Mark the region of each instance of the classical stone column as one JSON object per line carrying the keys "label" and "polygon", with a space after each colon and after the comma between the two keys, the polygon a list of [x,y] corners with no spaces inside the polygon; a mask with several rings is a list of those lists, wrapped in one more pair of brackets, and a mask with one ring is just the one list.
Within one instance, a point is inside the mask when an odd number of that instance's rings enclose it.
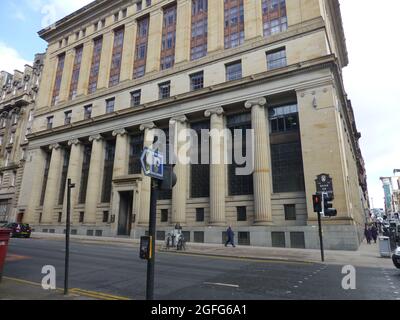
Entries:
{"label": "classical stone column", "polygon": [[223,49],[224,47],[224,0],[214,0],[212,1],[208,1],[208,52],[211,52]]}
{"label": "classical stone column", "polygon": [[124,129],[117,129],[112,134],[116,139],[116,143],[115,156],[113,172],[113,177],[123,176],[128,174],[129,144],[129,139],[128,132]]}
{"label": "classical stone column", "polygon": [[226,187],[225,174],[224,151],[224,116],[223,118],[224,110],[221,106],[216,108],[205,111],[205,116],[210,118],[211,139],[210,144],[211,148],[210,161],[210,207],[211,215],[210,224],[218,226],[225,225],[225,203]]}
{"label": "classical stone column", "polygon": [[137,23],[135,21],[130,23],[125,26],[124,39],[123,51],[122,56],[120,82],[127,80],[132,79],[133,71],[134,58],[136,38]]}
{"label": "classical stone column", "polygon": [[97,88],[100,89],[107,88],[109,83],[109,80],[111,64],[113,45],[114,36],[114,32],[110,31],[103,36],[103,43],[100,63],[98,79],[98,84]]}
{"label": "classical stone column", "polygon": [[159,71],[160,67],[161,46],[162,40],[163,17],[163,13],[161,9],[159,9],[150,13],[149,33],[148,42],[147,58],[146,67],[146,73],[157,71]]}
{"label": "classical stone column", "polygon": [[86,201],[85,206],[85,222],[93,224],[96,223],[96,214],[97,206],[100,201],[100,197],[102,188],[103,168],[105,150],[104,149],[104,144],[103,137],[99,134],[89,137],[89,139],[92,143],[92,149],[88,180]]}
{"label": "classical stone column", "polygon": [[177,8],[177,21],[176,30],[178,31],[176,35],[175,63],[178,63],[186,61],[189,61],[190,57],[190,52],[191,30],[191,5],[192,1],[186,0],[178,1]]}
{"label": "classical stone column", "polygon": [[[67,142],[70,147],[71,147],[67,179],[71,179],[71,183],[75,184],[75,188],[71,188],[71,218],[73,215],[73,210],[74,206],[78,204],[78,198],[80,187],[82,169],[83,157],[83,146],[78,139],[74,139]],[[67,189],[64,195],[63,216],[65,220],[66,215],[67,199]]]}
{"label": "classical stone column", "polygon": [[88,41],[90,42],[85,43],[83,48],[81,64],[79,78],[78,83],[77,96],[79,96],[87,94],[91,65],[94,47],[94,42],[92,41]]}
{"label": "classical stone column", "polygon": [[59,144],[54,144],[49,147],[52,151],[51,159],[50,164],[48,175],[46,190],[43,207],[42,216],[42,224],[51,224],[53,221],[53,212],[58,198],[60,186],[60,180],[63,160],[61,148]]}
{"label": "classical stone column", "polygon": [[63,102],[67,101],[69,97],[69,93],[71,82],[72,73],[73,65],[75,57],[75,50],[68,50],[66,54],[65,59],[63,73],[61,85],[60,90],[59,99],[60,103]]}
{"label": "classical stone column", "polygon": [[263,31],[262,10],[261,1],[248,0],[244,0],[244,15],[245,35],[245,39],[247,40],[258,37],[263,37]]}
{"label": "classical stone column", "polygon": [[266,118],[265,110],[266,98],[258,98],[260,99],[250,100],[245,103],[245,107],[251,110],[252,128],[254,131],[254,172],[253,176],[254,192],[255,216],[255,224],[260,225],[272,225],[272,208],[271,204],[272,182],[271,162],[270,153],[269,128],[268,122]]}
{"label": "classical stone column", "polygon": [[[140,209],[138,213],[138,224],[143,225],[147,225],[149,221],[150,200],[151,192],[151,178],[143,175],[143,179],[141,183],[140,200]],[[154,139],[154,130],[152,130],[156,128],[155,123],[151,122],[150,123],[142,124],[139,129],[144,132],[144,147],[149,147],[153,143]]]}
{"label": "classical stone column", "polygon": [[186,160],[179,157],[189,157],[189,154],[180,154],[184,151],[184,147],[180,152],[181,147],[190,142],[188,137],[179,136],[180,133],[183,134],[182,130],[187,129],[187,120],[186,116],[181,116],[170,119],[170,133],[173,137],[173,144],[177,158],[176,164],[174,170],[177,177],[177,182],[172,192],[172,224],[181,223],[179,224],[184,225],[186,221],[186,211],[187,189],[187,174],[189,165],[185,163]]}

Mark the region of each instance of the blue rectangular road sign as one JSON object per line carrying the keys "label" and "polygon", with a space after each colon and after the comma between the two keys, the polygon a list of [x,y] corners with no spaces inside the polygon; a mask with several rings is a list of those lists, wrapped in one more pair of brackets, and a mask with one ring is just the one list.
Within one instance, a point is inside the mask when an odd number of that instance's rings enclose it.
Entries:
{"label": "blue rectangular road sign", "polygon": [[163,180],[164,178],[164,156],[160,153],[146,147],[143,151],[141,158],[141,164],[145,175],[156,179]]}

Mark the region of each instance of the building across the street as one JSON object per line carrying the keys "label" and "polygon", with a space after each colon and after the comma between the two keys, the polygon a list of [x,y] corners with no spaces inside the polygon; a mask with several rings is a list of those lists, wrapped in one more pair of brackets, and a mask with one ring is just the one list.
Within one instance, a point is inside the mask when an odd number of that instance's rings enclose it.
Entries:
{"label": "building across the street", "polygon": [[69,177],[76,186],[72,191],[72,234],[140,238],[148,230],[150,198],[150,178],[143,176],[140,164],[142,149],[153,142],[156,128],[166,133],[166,144],[180,147],[188,141],[178,138],[183,129],[191,129],[199,134],[192,142],[199,154],[209,153],[208,145],[193,142],[209,142],[212,154],[225,149],[227,142],[222,136],[201,136],[202,130],[233,132],[233,142],[241,140],[243,151],[249,142],[240,135],[252,128],[254,170],[245,176],[235,174],[243,165],[235,158],[232,164],[177,163],[174,169],[177,176],[177,184],[173,190],[160,192],[157,208],[157,239],[162,240],[177,223],[181,224],[186,239],[192,242],[222,243],[227,225],[232,225],[238,243],[245,245],[302,248],[319,248],[317,216],[313,211],[312,196],[316,191],[315,181],[320,174],[329,174],[332,180],[337,217],[323,219],[325,248],[357,250],[362,239],[368,199],[364,164],[358,142],[359,138],[351,105],[343,85],[341,69],[349,64],[339,4],[336,0],[155,0],[149,1],[97,0],[38,33],[48,44],[32,132],[28,136],[29,144],[17,211],[23,213],[23,221],[32,224],[36,232],[65,233],[66,182]]}
{"label": "building across the street", "polygon": [[2,70],[0,74],[0,179],[0,224],[11,221],[16,221],[21,222],[24,212],[16,212],[27,151],[28,141],[26,137],[31,131],[34,115],[34,104],[38,91],[41,73],[43,66],[43,54],[36,54],[33,66],[26,65],[23,72],[16,70],[13,75]]}

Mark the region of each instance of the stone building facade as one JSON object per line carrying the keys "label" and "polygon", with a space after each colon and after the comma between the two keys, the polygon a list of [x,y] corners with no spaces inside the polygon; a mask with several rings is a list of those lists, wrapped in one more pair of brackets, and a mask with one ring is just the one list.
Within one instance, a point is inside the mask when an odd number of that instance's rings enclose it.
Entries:
{"label": "stone building facade", "polygon": [[27,135],[31,132],[34,116],[34,105],[36,97],[38,93],[41,72],[43,67],[43,54],[36,55],[33,67],[26,64],[24,71],[22,72],[16,70],[13,74],[3,71],[0,74],[0,179],[0,223],[11,222],[21,222],[23,218],[23,212],[17,212],[16,208],[18,203],[19,195],[26,157],[28,144]]}
{"label": "stone building facade", "polygon": [[[36,231],[64,233],[66,201],[65,182],[68,177],[77,185],[72,192],[72,233],[99,236],[128,236],[137,238],[146,233],[149,217],[150,179],[142,174],[139,159],[142,149],[153,141],[156,127],[170,134],[167,143],[174,145],[181,143],[175,138],[182,129],[190,128],[199,132],[203,129],[254,130],[254,171],[252,175],[236,176],[235,171],[239,164],[177,164],[174,169],[178,180],[173,192],[160,192],[157,210],[157,236],[161,241],[176,223],[180,223],[187,239],[193,242],[222,243],[227,224],[231,224],[235,230],[239,244],[301,248],[319,248],[317,220],[312,204],[316,175],[329,172],[333,180],[338,217],[324,220],[325,246],[331,249],[358,249],[365,220],[359,177],[357,139],[353,114],[343,86],[341,69],[349,64],[338,0],[194,0],[110,1],[104,0],[94,2],[38,33],[48,44],[33,130],[29,137],[29,150],[18,209],[25,212],[24,221],[31,223]],[[217,138],[213,143],[222,150],[225,142]]]}

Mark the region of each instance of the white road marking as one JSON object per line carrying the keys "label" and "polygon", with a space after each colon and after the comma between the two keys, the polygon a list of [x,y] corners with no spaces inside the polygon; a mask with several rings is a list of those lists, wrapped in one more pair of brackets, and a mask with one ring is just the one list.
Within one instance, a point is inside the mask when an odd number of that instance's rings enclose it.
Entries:
{"label": "white road marking", "polygon": [[287,291],[286,294],[291,294],[292,292],[291,291]]}
{"label": "white road marking", "polygon": [[223,286],[230,287],[239,288],[239,285],[232,284],[218,283],[204,282],[204,284],[212,285]]}
{"label": "white road marking", "polygon": [[296,286],[295,284],[294,288],[298,288],[297,284]]}
{"label": "white road marking", "polygon": [[304,282],[302,281],[298,281],[298,283],[302,284]]}

